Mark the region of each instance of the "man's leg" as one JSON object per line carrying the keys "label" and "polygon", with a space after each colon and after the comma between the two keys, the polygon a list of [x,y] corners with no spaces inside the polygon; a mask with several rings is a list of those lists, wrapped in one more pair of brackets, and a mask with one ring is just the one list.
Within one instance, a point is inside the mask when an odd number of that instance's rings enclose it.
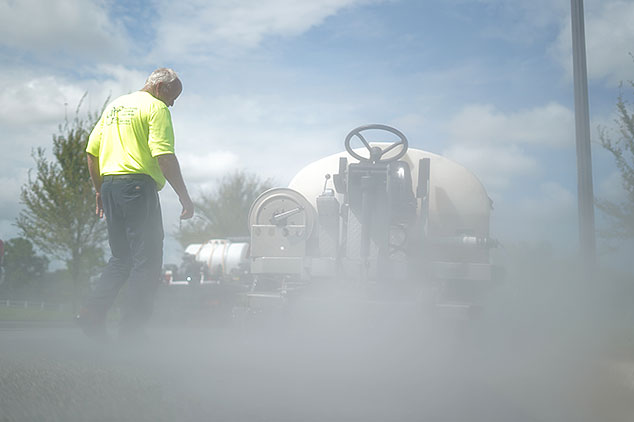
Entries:
{"label": "man's leg", "polygon": [[101,193],[107,225],[109,243],[112,255],[94,289],[88,295],[78,317],[78,321],[86,333],[90,335],[100,335],[105,334],[105,318],[121,287],[128,278],[131,266],[130,250],[126,236],[126,228],[125,221],[119,201],[118,189],[120,189],[120,184],[106,179],[103,184]]}
{"label": "man's leg", "polygon": [[139,330],[143,328],[152,313],[155,293],[160,281],[160,276],[162,265],[163,243],[163,229],[160,205],[155,183],[149,176],[148,179],[131,181],[128,187],[124,207],[126,218],[126,236],[129,244],[131,260],[131,269],[125,298],[123,306],[123,319],[121,325],[121,335],[133,335]]}

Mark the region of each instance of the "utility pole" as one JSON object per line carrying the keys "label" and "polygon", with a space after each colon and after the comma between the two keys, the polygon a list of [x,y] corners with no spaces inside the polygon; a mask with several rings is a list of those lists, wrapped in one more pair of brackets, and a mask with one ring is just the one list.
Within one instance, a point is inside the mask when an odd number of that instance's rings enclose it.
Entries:
{"label": "utility pole", "polygon": [[580,246],[580,258],[586,274],[590,277],[594,272],[596,261],[596,250],[594,204],[590,135],[588,89],[585,38],[583,0],[571,0],[573,63],[575,114],[576,144],[578,183],[579,242]]}

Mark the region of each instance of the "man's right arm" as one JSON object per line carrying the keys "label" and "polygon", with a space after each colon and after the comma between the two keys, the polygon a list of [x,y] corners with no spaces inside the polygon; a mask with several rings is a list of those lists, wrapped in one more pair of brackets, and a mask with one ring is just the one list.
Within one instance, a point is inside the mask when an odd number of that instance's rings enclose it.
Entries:
{"label": "man's right arm", "polygon": [[193,217],[194,211],[194,206],[190,197],[183,179],[179,163],[175,154],[162,154],[157,156],[159,166],[163,174],[178,196],[182,206],[183,207],[180,218],[183,219],[188,219]]}
{"label": "man's right arm", "polygon": [[98,157],[94,156],[90,153],[87,153],[87,163],[89,172],[96,194],[96,215],[100,218],[104,216],[103,206],[100,194],[102,182],[102,178],[100,174],[99,161]]}

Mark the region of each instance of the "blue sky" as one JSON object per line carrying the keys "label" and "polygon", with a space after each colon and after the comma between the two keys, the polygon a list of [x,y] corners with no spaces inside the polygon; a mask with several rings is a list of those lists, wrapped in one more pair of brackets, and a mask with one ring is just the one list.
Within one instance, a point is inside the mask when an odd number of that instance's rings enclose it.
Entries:
{"label": "blue sky", "polygon": [[[29,151],[38,145],[50,148],[51,136],[66,114],[72,114],[84,91],[88,93],[86,108],[97,109],[106,98],[139,89],[150,71],[159,66],[173,67],[183,79],[184,91],[172,110],[177,139],[177,152],[192,193],[212,189],[219,177],[236,168],[246,169],[285,185],[303,165],[341,150],[348,130],[365,123],[385,123],[403,130],[414,147],[445,155],[472,170],[482,181],[495,204],[491,234],[506,243],[547,241],[572,254],[576,248],[577,213],[569,0],[427,0],[318,0],[302,2],[290,0],[181,0],[116,1],[112,0],[0,0],[0,125],[3,154],[0,170],[0,238],[18,235],[13,223],[20,209],[18,192],[33,164]],[[634,48],[634,0],[585,0],[595,194],[617,200],[623,192],[611,159],[597,144],[597,126],[612,126],[619,81],[634,79],[634,62],[629,54]],[[166,231],[177,226],[178,203],[169,187],[162,192]],[[180,255],[172,240],[168,240],[168,258]]]}

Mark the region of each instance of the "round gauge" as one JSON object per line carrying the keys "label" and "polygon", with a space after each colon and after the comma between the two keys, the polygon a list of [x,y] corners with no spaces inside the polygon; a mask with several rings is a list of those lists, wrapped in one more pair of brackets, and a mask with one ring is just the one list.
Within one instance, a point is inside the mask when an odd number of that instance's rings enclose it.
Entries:
{"label": "round gauge", "polygon": [[306,234],[306,238],[310,236],[313,228],[315,217],[315,212],[312,206],[304,196],[297,191],[287,188],[273,188],[261,194],[252,205],[249,214],[249,227],[256,225],[272,225],[280,227],[291,226],[305,226]]}

